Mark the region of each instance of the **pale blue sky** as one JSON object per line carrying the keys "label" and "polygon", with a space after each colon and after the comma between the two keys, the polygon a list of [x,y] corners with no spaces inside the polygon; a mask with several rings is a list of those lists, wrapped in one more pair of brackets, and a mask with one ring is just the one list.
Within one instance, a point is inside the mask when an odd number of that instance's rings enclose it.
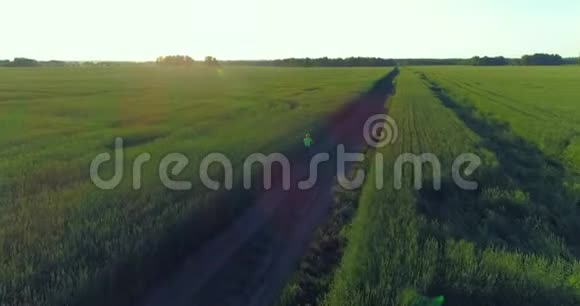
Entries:
{"label": "pale blue sky", "polygon": [[42,59],[87,60],[152,60],[159,55],[186,54],[198,60],[209,54],[221,59],[266,59],[292,57],[319,57],[374,56],[391,58],[422,57],[470,57],[474,55],[500,55],[515,57],[528,53],[541,52],[558,53],[564,56],[578,56],[580,49],[580,1],[576,0],[486,0],[358,0],[354,1],[326,0],[206,0],[2,0],[0,4],[0,59],[21,56]]}

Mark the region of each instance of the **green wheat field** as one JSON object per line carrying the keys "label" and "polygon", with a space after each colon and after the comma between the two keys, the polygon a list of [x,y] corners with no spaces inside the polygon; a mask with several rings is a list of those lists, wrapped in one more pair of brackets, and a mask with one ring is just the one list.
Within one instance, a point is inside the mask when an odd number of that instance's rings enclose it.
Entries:
{"label": "green wheat field", "polygon": [[[176,268],[176,262],[236,219],[252,202],[252,193],[240,188],[240,175],[236,175],[232,192],[211,192],[202,186],[195,166],[210,152],[222,152],[232,160],[235,169],[240,169],[244,158],[252,152],[280,152],[300,145],[305,132],[319,131],[326,117],[370,88],[392,68],[290,68],[225,66],[221,67],[78,67],[0,68],[0,305],[124,305],[143,294],[156,280]],[[432,190],[430,176],[424,177],[424,189],[414,190],[412,168],[405,168],[404,189],[393,188],[393,172],[384,172],[385,189],[376,190],[373,162],[351,223],[340,232],[347,243],[337,268],[316,282],[326,283],[317,294],[318,305],[415,305],[419,296],[445,296],[445,305],[580,305],[580,66],[540,67],[403,66],[394,81],[394,94],[385,101],[389,115],[398,123],[398,141],[366,155],[382,154],[388,166],[402,153],[435,153],[441,161],[444,176],[441,191]],[[90,181],[89,165],[98,153],[112,152],[115,137],[123,137],[127,162],[146,151],[153,159],[144,165],[142,190],[132,190],[131,162],[124,163],[124,179],[115,190],[100,190]],[[193,192],[170,192],[160,184],[157,164],[169,152],[184,153],[191,161],[181,177],[193,180]],[[450,169],[454,158],[464,152],[476,153],[483,163],[473,175],[479,186],[476,191],[465,192],[452,183]],[[296,305],[304,282],[293,276],[282,293],[279,304]],[[103,176],[111,175],[112,167],[104,167]]]}

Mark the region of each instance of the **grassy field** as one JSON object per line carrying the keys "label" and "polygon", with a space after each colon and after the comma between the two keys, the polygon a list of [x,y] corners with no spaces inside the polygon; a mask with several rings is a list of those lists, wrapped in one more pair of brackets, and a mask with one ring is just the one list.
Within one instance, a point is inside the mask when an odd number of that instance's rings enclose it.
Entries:
{"label": "grassy field", "polygon": [[[200,183],[197,165],[208,152],[225,152],[238,171],[244,158],[252,152],[286,151],[300,144],[305,133],[319,130],[326,116],[389,72],[383,68],[175,68],[137,67],[97,68],[42,68],[0,69],[0,305],[126,305],[156,283],[185,256],[225,226],[253,201],[254,192],[239,189],[240,173],[236,172],[233,192],[211,192]],[[334,212],[315,238],[338,245],[339,252],[317,255],[310,262],[332,257],[332,263],[301,267],[285,292],[286,304],[322,297],[325,305],[420,305],[421,298],[443,296],[447,305],[580,305],[580,141],[580,67],[452,67],[404,67],[396,80],[396,92],[388,102],[389,115],[398,123],[399,136],[394,144],[367,153],[367,157],[384,156],[383,190],[375,188],[377,169],[374,163],[365,163],[371,168],[363,190],[335,195]],[[114,137],[123,137],[125,146],[124,179],[116,190],[99,190],[89,179],[89,164],[98,153],[113,151]],[[395,188],[393,167],[401,153],[434,153],[442,164],[442,189],[435,191],[429,165],[424,167],[421,190],[413,188],[413,168],[404,166],[402,189]],[[193,191],[169,191],[161,184],[157,169],[161,158],[171,152],[182,153],[191,161],[180,177],[193,182]],[[475,153],[483,163],[470,177],[480,183],[476,191],[460,189],[451,178],[451,164],[461,153]],[[141,191],[132,190],[132,160],[143,151],[152,154],[152,160],[144,165]],[[317,278],[309,276],[314,268],[331,269],[340,261],[337,273],[327,271]],[[103,169],[103,177],[113,173],[112,162]]]}
{"label": "grassy field", "polygon": [[[0,305],[106,305],[121,303],[138,295],[184,255],[233,218],[252,198],[251,192],[233,191],[226,195],[208,191],[200,184],[196,167],[207,152],[223,152],[231,159],[236,170],[247,154],[258,151],[266,153],[300,144],[304,133],[317,129],[324,116],[368,87],[388,71],[378,68],[325,69],[229,68],[224,69],[136,67],[132,68],[66,68],[0,69],[0,260]],[[123,137],[125,144],[125,175],[120,187],[110,191],[98,190],[89,180],[89,163],[100,152],[112,152],[114,137]],[[157,174],[158,161],[168,152],[184,153],[191,161],[182,176],[193,181],[193,192],[171,192],[162,187]],[[144,166],[143,188],[139,191],[131,190],[131,161],[142,152],[152,153],[152,160]]]}
{"label": "grassy field", "polygon": [[446,90],[448,94],[458,101],[465,101],[490,118],[508,125],[514,133],[534,145],[551,158],[562,161],[577,175],[580,175],[580,121],[577,117],[580,113],[580,91],[577,86],[580,82],[580,66],[565,66],[563,67],[428,67],[418,67],[417,70],[423,72],[433,81]]}
{"label": "grassy field", "polygon": [[[447,305],[577,305],[580,301],[580,240],[576,237],[580,227],[580,214],[577,207],[578,194],[571,185],[574,181],[573,164],[562,152],[562,143],[578,130],[578,122],[573,120],[580,112],[573,102],[574,97],[580,97],[580,92],[572,85],[579,76],[577,68],[520,68],[423,67],[403,69],[397,81],[396,93],[389,103],[389,113],[398,123],[400,135],[397,142],[378,151],[385,158],[384,189],[377,191],[374,166],[361,195],[358,211],[347,237],[348,245],[340,267],[325,301],[325,305],[430,305],[425,301],[430,297],[443,296]],[[437,192],[431,185],[430,167],[424,167],[423,188],[417,191],[412,185],[413,174],[409,165],[404,168],[403,189],[394,189],[392,166],[400,153],[435,153],[441,162],[443,173],[442,188]],[[460,190],[450,178],[450,164],[456,156],[467,151],[481,156],[482,164],[472,176],[480,184],[476,191]],[[549,107],[542,99],[552,100]]]}

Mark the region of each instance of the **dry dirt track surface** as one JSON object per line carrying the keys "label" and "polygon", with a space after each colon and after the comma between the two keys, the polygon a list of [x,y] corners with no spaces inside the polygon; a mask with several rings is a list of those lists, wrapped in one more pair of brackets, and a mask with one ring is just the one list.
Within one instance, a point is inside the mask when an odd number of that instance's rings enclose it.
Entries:
{"label": "dry dirt track surface", "polygon": [[284,285],[307,246],[316,228],[328,213],[331,201],[331,189],[335,181],[336,157],[337,145],[344,144],[347,152],[359,152],[364,145],[363,128],[365,122],[372,114],[385,114],[385,103],[393,88],[392,82],[398,72],[396,69],[376,83],[372,89],[346,105],[328,118],[325,129],[316,140],[311,155],[321,152],[328,152],[331,157],[330,161],[319,165],[318,180],[314,188],[303,190],[297,188],[297,182],[308,179],[309,173],[309,160],[306,153],[290,157],[291,167],[291,189],[286,191],[282,187],[281,175],[273,174],[271,190],[261,191],[256,202],[239,217],[235,222],[189,257],[175,275],[153,290],[142,301],[141,306],[176,306],[195,305],[206,306],[249,305],[254,306],[271,305]]}

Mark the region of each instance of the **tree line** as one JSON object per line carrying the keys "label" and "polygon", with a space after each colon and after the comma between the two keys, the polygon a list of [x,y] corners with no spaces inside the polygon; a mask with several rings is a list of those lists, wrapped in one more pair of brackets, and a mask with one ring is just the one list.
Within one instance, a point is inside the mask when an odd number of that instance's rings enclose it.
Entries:
{"label": "tree line", "polygon": [[559,54],[553,54],[537,53],[532,55],[525,55],[518,59],[516,58],[506,58],[502,56],[491,57],[485,56],[481,57],[475,56],[468,60],[458,60],[456,64],[459,65],[486,66],[522,65],[526,66],[537,65],[557,65],[572,64],[576,62],[576,59],[563,59]]}
{"label": "tree line", "polygon": [[521,59],[521,64],[524,65],[562,65],[565,63],[563,59],[560,55],[556,54],[537,54],[539,53],[532,55],[524,55]]}
{"label": "tree line", "polygon": [[[57,60],[43,61],[22,57],[18,57],[11,60],[0,60],[0,67],[29,67],[50,66],[54,67],[65,66],[73,67],[82,66],[101,67],[120,66],[144,64],[145,63],[114,61],[61,61]],[[189,56],[183,55],[172,55],[170,56],[161,56],[156,59],[155,63],[160,65],[177,66],[186,66],[193,65],[196,61]],[[220,66],[219,61],[214,57],[210,56],[206,56],[203,63],[209,66]]]}
{"label": "tree line", "polygon": [[474,56],[476,57],[472,57],[469,61],[469,64],[475,66],[500,66],[504,65],[515,64],[515,63],[512,59],[511,61],[503,57],[504,56],[493,57],[483,56],[485,57]]}
{"label": "tree line", "polygon": [[191,65],[195,62],[194,61],[190,56],[180,55],[172,55],[168,56],[161,56],[157,58],[155,62],[160,65],[175,66],[184,66]]}
{"label": "tree line", "polygon": [[2,66],[9,67],[30,67],[39,66],[40,64],[39,62],[33,59],[25,58],[14,58],[12,61],[8,60],[4,60],[0,61],[0,65]]}
{"label": "tree line", "polygon": [[407,59],[400,59],[396,60],[399,65],[406,66],[417,66],[430,65],[428,66],[437,65],[466,65],[467,63],[466,59],[453,58],[445,59],[417,58],[413,59],[412,57]]}
{"label": "tree line", "polygon": [[[171,56],[161,56],[156,59],[155,63],[160,65],[171,66],[190,66],[194,64],[195,60],[189,56],[185,55],[173,55]],[[220,66],[219,62],[216,57],[210,56],[206,56],[202,63],[208,66]]]}
{"label": "tree line", "polygon": [[370,67],[377,66],[396,66],[397,62],[393,59],[387,59],[375,57],[360,57],[338,58],[333,58],[323,57],[321,58],[291,58],[272,60],[267,60],[247,61],[243,60],[239,61],[229,61],[226,63],[242,65],[265,66],[290,67],[362,67],[366,66]]}
{"label": "tree line", "polygon": [[19,57],[12,60],[0,60],[0,67],[66,67],[78,67],[82,66],[101,67],[121,66],[128,65],[136,65],[136,62],[125,62],[103,61],[63,61],[59,60],[39,61],[34,59]]}
{"label": "tree line", "polygon": [[[557,54],[536,53],[532,55],[525,55],[520,58],[506,58],[502,56],[491,57],[485,56],[475,56],[469,59],[454,58],[444,59],[431,59],[427,58],[411,59],[390,59],[375,57],[364,57],[330,58],[326,57],[316,58],[291,58],[272,60],[252,60],[222,61],[222,63],[234,65],[268,66],[281,67],[380,67],[407,66],[412,65],[416,66],[427,65],[461,65],[484,66],[525,65],[553,65],[580,64],[580,58],[563,58]],[[48,66],[116,66],[126,64],[137,64],[126,62],[69,62],[52,60],[48,61],[40,61],[23,57],[19,57],[12,60],[0,60],[0,67],[25,67]],[[188,55],[159,56],[155,61],[156,65],[171,66],[192,66],[196,61]],[[206,56],[202,63],[208,66],[221,66],[220,61],[211,56]]]}
{"label": "tree line", "polygon": [[580,64],[580,58],[563,58],[557,54],[536,53],[532,55],[525,55],[520,58],[506,58],[502,56],[491,57],[485,56],[481,57],[479,56],[475,56],[469,59],[410,59],[396,60],[401,65],[461,65],[484,66],[524,65],[553,65],[576,64]]}
{"label": "tree line", "polygon": [[480,57],[476,56],[471,58],[469,61],[469,65],[480,66],[491,66],[514,65],[532,66],[535,65],[558,65],[571,64],[575,62],[563,59],[559,54],[553,54],[537,53],[532,55],[525,55],[518,59],[509,59],[502,56],[492,57],[486,57],[488,56]]}
{"label": "tree line", "polygon": [[243,61],[228,61],[227,63],[231,64],[261,66],[294,67],[346,67],[367,66],[371,67],[376,66],[395,66],[399,65],[404,66],[412,65],[416,66],[427,65],[461,65],[484,66],[523,65],[559,65],[580,63],[580,59],[574,58],[563,59],[559,54],[549,54],[537,53],[532,55],[525,55],[520,58],[506,58],[502,56],[493,57],[483,56],[484,57],[477,56],[467,59],[456,58],[440,59],[419,58],[399,59],[390,59],[371,57],[327,58],[329,57],[317,58],[292,58],[273,60]]}

